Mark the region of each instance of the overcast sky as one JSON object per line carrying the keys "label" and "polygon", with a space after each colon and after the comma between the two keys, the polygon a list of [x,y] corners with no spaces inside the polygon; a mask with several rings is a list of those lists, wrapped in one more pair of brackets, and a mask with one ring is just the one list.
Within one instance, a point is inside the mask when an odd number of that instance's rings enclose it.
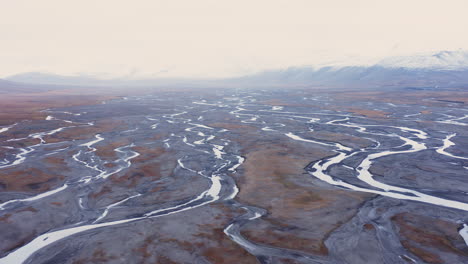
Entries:
{"label": "overcast sky", "polygon": [[22,72],[40,71],[62,74],[90,73],[97,74],[126,75],[140,77],[146,75],[199,77],[220,77],[245,74],[261,70],[304,65],[314,65],[339,61],[362,62],[372,58],[441,50],[468,49],[468,0],[254,0],[158,0],[0,0],[0,77]]}

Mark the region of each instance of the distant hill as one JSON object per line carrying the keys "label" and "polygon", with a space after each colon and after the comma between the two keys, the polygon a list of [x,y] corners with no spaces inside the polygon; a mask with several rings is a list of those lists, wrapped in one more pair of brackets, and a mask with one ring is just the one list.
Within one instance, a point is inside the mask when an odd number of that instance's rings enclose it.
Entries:
{"label": "distant hill", "polygon": [[39,86],[35,85],[18,83],[1,79],[0,80],[0,94],[11,93],[23,93],[21,92],[28,93],[38,91],[43,91],[47,89],[47,88],[43,86]]}
{"label": "distant hill", "polygon": [[109,79],[102,79],[92,76],[83,75],[77,76],[64,76],[60,75],[36,72],[30,72],[26,73],[22,73],[7,77],[6,80],[19,83],[40,84],[58,85],[63,86],[63,85],[82,86],[109,87],[113,87],[117,86],[122,87],[131,86],[180,86],[198,84],[202,85],[211,83],[216,80],[187,79],[181,78],[176,79],[166,78],[138,79],[119,78]]}
{"label": "distant hill", "polygon": [[87,86],[65,85],[53,84],[29,82],[16,82],[16,81],[0,79],[0,94],[15,93],[32,93],[61,90],[74,88],[75,89],[92,91],[93,87],[91,86]]}
{"label": "distant hill", "polygon": [[468,86],[468,51],[444,51],[436,53],[386,58],[371,66],[330,66],[318,68],[314,67],[293,67],[285,69],[266,71],[256,74],[241,77],[211,80],[195,79],[173,79],[165,78],[141,79],[137,80],[125,78],[105,79],[100,79],[93,76],[65,76],[33,72],[14,75],[7,78],[8,81],[19,83],[56,85],[90,86],[129,87],[143,86],[156,87],[239,87],[305,87],[312,86],[335,87],[375,87],[447,87]]}

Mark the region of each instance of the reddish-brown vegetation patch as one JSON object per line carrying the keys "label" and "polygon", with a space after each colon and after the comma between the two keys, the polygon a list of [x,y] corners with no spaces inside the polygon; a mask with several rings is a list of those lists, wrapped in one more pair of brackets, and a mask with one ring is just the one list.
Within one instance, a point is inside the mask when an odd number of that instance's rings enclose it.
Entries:
{"label": "reddish-brown vegetation patch", "polygon": [[209,206],[215,209],[216,214],[214,216],[215,222],[214,220],[211,224],[207,223],[198,224],[198,228],[199,232],[194,236],[211,242],[211,246],[206,246],[204,243],[198,242],[194,245],[200,249],[202,255],[212,263],[228,264],[229,263],[259,263],[254,256],[250,254],[244,249],[227,237],[224,233],[224,228],[228,225],[229,221],[244,212],[226,206],[222,204],[213,204]]}
{"label": "reddish-brown vegetation patch", "polygon": [[114,163],[104,163],[104,166],[107,168],[115,168],[117,165]]}
{"label": "reddish-brown vegetation patch", "polygon": [[146,164],[147,165],[137,166],[129,170],[126,174],[122,176],[112,175],[111,178],[112,182],[117,184],[122,185],[129,187],[135,187],[140,181],[144,179],[149,182],[157,180],[161,178],[161,165],[157,162]]}
{"label": "reddish-brown vegetation patch", "polygon": [[[338,190],[327,190],[308,185],[304,186],[298,182],[307,181],[311,176],[305,173],[304,168],[312,161],[334,154],[318,145],[310,145],[306,147],[299,143],[294,142],[282,143],[259,143],[255,144],[245,142],[246,147],[244,148],[246,160],[243,166],[245,172],[238,181],[240,188],[238,199],[242,202],[267,209],[269,213],[255,224],[250,225],[244,229],[243,234],[249,239],[255,242],[277,247],[286,248],[317,254],[325,255],[328,251],[323,242],[330,233],[347,219],[354,215],[359,205],[368,195]],[[332,217],[323,218],[314,216],[324,214],[336,216]],[[318,230],[316,226],[322,226]]]}
{"label": "reddish-brown vegetation patch", "polygon": [[53,143],[66,141],[86,139],[93,139],[96,134],[108,132],[115,131],[119,129],[124,130],[128,128],[127,124],[123,120],[106,119],[96,121],[93,126],[83,126],[75,127],[72,129],[64,129],[64,130],[52,135],[44,137],[44,140],[49,143]]}
{"label": "reddish-brown vegetation patch", "polygon": [[58,167],[62,169],[68,170],[67,166],[66,168],[66,163],[64,158],[58,157],[49,156],[44,159],[45,162],[55,167]]}
{"label": "reddish-brown vegetation patch", "polygon": [[441,251],[458,255],[468,256],[468,252],[466,248],[460,248],[456,245],[465,245],[458,233],[457,229],[458,225],[455,223],[429,217],[407,213],[401,213],[392,217],[392,220],[398,228],[402,239],[402,243],[405,248],[425,261],[429,263],[445,263],[436,252]]}
{"label": "reddish-brown vegetation patch", "polygon": [[27,192],[38,193],[50,190],[54,184],[56,186],[56,182],[64,179],[64,175],[58,175],[50,174],[36,168],[31,168],[27,170],[9,171],[0,172],[0,186],[2,186],[4,191],[22,191]]}
{"label": "reddish-brown vegetation patch", "polygon": [[157,147],[153,148],[139,146],[131,148],[140,154],[140,155],[132,160],[132,166],[123,176],[115,175],[111,176],[112,183],[122,184],[128,187],[134,187],[143,180],[149,182],[157,180],[163,176],[167,176],[176,167],[175,159],[169,158],[171,153],[161,147]]}
{"label": "reddish-brown vegetation patch", "polygon": [[132,158],[132,163],[142,163],[154,160],[164,154],[169,153],[165,148],[160,147],[156,147],[152,148],[140,146],[137,146],[132,148],[132,149],[140,154],[139,156],[133,159]]}
{"label": "reddish-brown vegetation patch", "polygon": [[239,130],[254,131],[259,129],[255,127],[238,123],[213,123],[208,125],[208,126],[212,127],[228,129],[229,130]]}
{"label": "reddish-brown vegetation patch", "polygon": [[22,139],[22,140],[6,142],[6,145],[16,148],[23,148],[28,147],[39,144],[41,142],[40,139],[32,138],[28,138],[26,139]]}
{"label": "reddish-brown vegetation patch", "polygon": [[9,222],[9,218],[13,215],[10,213],[8,213],[2,216],[0,216],[0,221],[5,222]]}
{"label": "reddish-brown vegetation patch", "polygon": [[96,249],[93,253],[89,258],[85,258],[79,259],[74,261],[73,264],[79,264],[98,263],[108,263],[114,260],[118,259],[118,257],[113,255],[110,255],[102,249],[98,248],[100,249]]}
{"label": "reddish-brown vegetation patch", "polygon": [[43,120],[48,115],[40,110],[57,107],[65,107],[83,105],[96,104],[104,100],[115,98],[115,96],[105,95],[85,95],[69,90],[63,90],[61,91],[50,91],[39,93],[27,93],[5,94],[1,96],[0,103],[2,110],[0,113],[0,125],[9,125],[22,120]]}
{"label": "reddish-brown vegetation patch", "polygon": [[102,187],[99,192],[90,193],[88,196],[93,199],[95,199],[105,194],[113,192],[112,191],[112,187],[111,187],[107,185],[106,185]]}
{"label": "reddish-brown vegetation patch", "polygon": [[206,258],[212,263],[228,264],[233,263],[258,263],[255,257],[251,255],[237,244],[230,240],[223,232],[224,228],[214,228],[208,233],[202,234],[197,235],[201,237],[205,237],[208,239],[216,241],[217,245],[213,247],[208,247],[202,251],[202,255]]}
{"label": "reddish-brown vegetation patch", "polygon": [[334,142],[338,142],[346,146],[352,147],[365,148],[370,146],[374,143],[369,140],[362,138],[361,138],[346,134],[329,132],[327,131],[315,131],[312,133],[313,137],[319,139]]}
{"label": "reddish-brown vegetation patch", "polygon": [[122,138],[118,140],[120,141],[109,142],[104,142],[107,144],[103,145],[102,144],[97,147],[96,148],[96,154],[102,159],[110,160],[114,160],[118,159],[118,156],[115,150],[117,148],[129,145],[130,143],[130,139],[128,138]]}
{"label": "reddish-brown vegetation patch", "polygon": [[[175,231],[160,229],[152,229],[153,233],[145,232],[138,232],[142,239],[131,251],[138,256],[138,263],[196,263],[196,260],[201,258],[205,259],[211,263],[244,263],[248,264],[258,263],[255,257],[250,254],[224,234],[223,230],[232,218],[237,216],[242,213],[223,204],[211,204],[201,208],[195,209],[194,215],[182,213],[179,217],[175,218],[169,221],[175,221],[181,229],[191,231],[182,233]],[[192,261],[182,262],[179,258],[176,262],[177,255],[184,255],[185,257],[192,258]]]}
{"label": "reddish-brown vegetation patch", "polygon": [[348,111],[358,115],[360,115],[372,118],[387,118],[390,113],[378,110],[372,109],[351,108],[348,108]]}

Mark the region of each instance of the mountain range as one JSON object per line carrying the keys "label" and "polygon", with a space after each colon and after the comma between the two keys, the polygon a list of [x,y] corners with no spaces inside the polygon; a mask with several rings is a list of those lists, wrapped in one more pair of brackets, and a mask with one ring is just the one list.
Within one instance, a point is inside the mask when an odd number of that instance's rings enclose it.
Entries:
{"label": "mountain range", "polygon": [[118,78],[110,79],[102,79],[91,76],[82,75],[78,76],[65,76],[35,72],[17,74],[0,81],[0,89],[3,90],[5,86],[13,89],[28,84],[80,86],[111,86],[130,87],[134,86],[171,87],[223,87],[227,86],[268,87],[351,87],[423,87],[435,88],[468,86],[468,51],[457,50],[459,51],[443,51],[435,53],[385,58],[372,65],[329,66],[319,67],[308,66],[266,71],[251,75],[232,78],[216,79],[155,78],[139,79]]}

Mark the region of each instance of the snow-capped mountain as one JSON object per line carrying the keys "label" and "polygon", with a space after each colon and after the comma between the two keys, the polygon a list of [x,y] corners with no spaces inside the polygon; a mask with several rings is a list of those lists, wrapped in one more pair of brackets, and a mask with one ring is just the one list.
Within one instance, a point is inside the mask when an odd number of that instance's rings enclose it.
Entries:
{"label": "snow-capped mountain", "polygon": [[435,53],[430,53],[420,54],[412,56],[401,56],[389,57],[384,59],[376,64],[383,67],[400,68],[411,68],[430,69],[447,70],[451,70],[468,69],[468,51],[459,50],[457,51],[443,51]]}
{"label": "snow-capped mountain", "polygon": [[287,69],[268,71],[254,75],[240,78],[244,84],[255,83],[261,83],[271,85],[281,85],[288,84],[297,86],[352,87],[468,87],[468,51],[457,50],[459,51],[443,51],[435,53],[428,53],[409,56],[388,57],[370,65],[360,65],[351,63],[338,66],[334,65],[326,67],[292,67]]}

